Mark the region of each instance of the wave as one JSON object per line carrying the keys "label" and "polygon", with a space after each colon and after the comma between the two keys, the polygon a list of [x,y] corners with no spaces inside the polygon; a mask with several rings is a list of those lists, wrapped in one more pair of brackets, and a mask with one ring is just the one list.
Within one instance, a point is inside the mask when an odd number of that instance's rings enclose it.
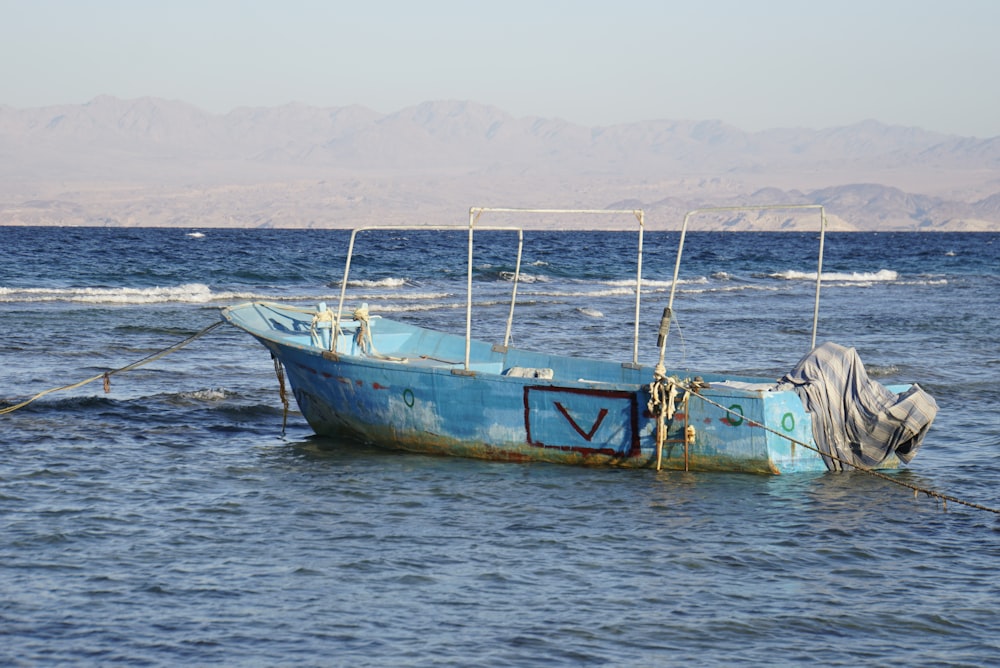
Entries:
{"label": "wave", "polygon": [[[557,284],[547,277],[527,277],[522,273],[521,281],[524,285],[518,292],[518,304],[527,299],[541,299],[598,298],[635,295],[635,279],[599,281],[573,281]],[[456,286],[454,291],[442,291],[410,292],[403,290],[391,293],[347,292],[345,304],[361,301],[385,302],[422,302],[464,299],[464,286]],[[642,290],[644,294],[657,294],[667,292],[673,282],[643,279]],[[706,277],[677,281],[683,292],[686,286],[701,286],[710,283]],[[503,287],[500,292],[496,303],[509,303],[509,287]],[[283,297],[282,301],[316,301],[318,296]],[[489,282],[479,282],[477,291],[496,292],[488,288]],[[339,300],[339,295],[325,298],[333,309]],[[443,303],[426,308],[451,308],[451,304]]]}
{"label": "wave", "polygon": [[250,297],[238,292],[214,292],[206,285],[198,283],[191,283],[174,286],[141,288],[121,287],[46,288],[10,288],[0,287],[0,302],[75,302],[95,304],[151,304],[172,302],[189,303],[205,303],[222,300],[246,299]]}
{"label": "wave", "polygon": [[[236,391],[220,387],[188,391],[159,393],[142,399],[146,402],[153,401],[159,401],[171,406],[189,407],[194,406],[200,406],[218,414],[237,416],[242,419],[257,416],[269,417],[281,413],[282,409],[278,402],[272,403],[261,403]],[[292,413],[298,413],[297,408],[294,404],[291,408]]]}
{"label": "wave", "polygon": [[230,390],[223,388],[205,388],[207,389],[196,390],[177,393],[175,397],[179,399],[202,402],[217,402],[233,398],[238,396],[238,394]]}
{"label": "wave", "polygon": [[[61,396],[53,396],[43,397],[21,408],[21,413],[36,413],[48,411],[56,411],[82,409],[91,410],[95,408],[115,407],[123,402],[120,400],[102,395],[92,394],[93,395]],[[23,401],[29,397],[21,397],[17,398],[0,398],[0,407],[7,408]]]}
{"label": "wave", "polygon": [[[668,289],[672,284],[673,280],[660,280],[643,278],[642,283],[644,289],[651,288],[657,288]],[[623,286],[634,290],[635,279],[617,279],[615,280],[600,281],[600,284],[612,286]],[[678,279],[677,286],[705,284],[709,281],[705,276],[692,279]]]}
{"label": "wave", "polygon": [[900,372],[900,368],[896,365],[892,364],[884,365],[869,365],[865,364],[865,369],[869,376],[878,378],[898,375]]}
{"label": "wave", "polygon": [[[392,288],[399,288],[413,284],[408,278],[391,277],[377,279],[351,279],[347,281],[348,288],[367,288],[371,289]],[[324,284],[327,287],[340,289],[343,283],[342,279],[338,279]]]}
{"label": "wave", "polygon": [[[348,280],[348,287],[379,288],[396,288],[405,286],[410,282],[404,278],[396,278],[390,277],[376,280]],[[337,284],[338,288],[340,284],[338,280]]]}
{"label": "wave", "polygon": [[[335,309],[340,299],[339,293],[324,292],[288,294],[280,294],[251,291],[215,291],[206,285],[193,283],[167,287],[137,288],[122,287],[52,288],[12,288],[0,287],[0,303],[38,303],[53,302],[116,305],[148,305],[170,303],[221,305],[235,302],[252,301],[273,301],[286,303],[315,304],[323,302]],[[381,302],[441,302],[427,308],[451,308],[450,304],[444,302],[459,297],[455,292],[437,291],[405,292],[401,291],[390,293],[361,291],[354,293],[348,292],[345,296],[345,305],[363,301]],[[593,295],[586,291],[575,291],[566,294]],[[608,291],[613,295],[619,291]]]}
{"label": "wave", "polygon": [[[20,410],[26,413],[35,414],[53,412],[57,413],[80,410],[91,412],[100,408],[108,418],[112,413],[125,411],[129,416],[139,407],[155,412],[160,409],[151,406],[201,406],[214,410],[255,414],[273,415],[282,411],[279,404],[261,404],[235,390],[220,387],[174,392],[155,392],[151,394],[136,394],[128,396],[111,396],[103,394],[99,386],[85,394],[66,396],[52,395],[38,399]],[[0,398],[0,407],[8,407],[25,398]]]}
{"label": "wave", "polygon": [[[550,290],[546,291],[532,290],[519,291],[518,297],[535,298],[596,298],[635,295],[634,288],[620,287],[622,288],[611,288],[600,290]],[[663,292],[666,290],[661,289],[657,290],[644,290],[643,293],[656,292]]]}
{"label": "wave", "polygon": [[[349,301],[368,300],[376,301],[395,300],[399,299],[424,301],[446,299],[455,297],[455,293],[447,292],[400,292],[392,294],[367,294],[353,295],[349,293],[345,296],[345,304]],[[331,307],[339,301],[339,295],[332,302]]]}
{"label": "wave", "polygon": [[[190,283],[175,286],[139,288],[123,287],[41,288],[14,288],[0,287],[0,303],[29,303],[60,302],[117,305],[145,305],[171,303],[202,304],[222,304],[240,301],[325,302],[336,304],[340,294],[327,293],[299,294],[295,295],[268,293],[252,291],[214,290],[202,283]],[[446,293],[425,293],[406,296],[410,298],[425,299],[439,299],[450,295]],[[375,293],[368,295],[351,296],[352,300],[363,299],[380,300],[395,296]]]}
{"label": "wave", "polygon": [[942,278],[938,278],[936,279],[927,279],[907,281],[901,281],[901,285],[920,286],[937,286],[948,285],[949,283],[948,279]]}
{"label": "wave", "polygon": [[[269,301],[310,305],[324,302],[331,308],[336,309],[340,296],[339,292],[288,293],[284,294],[250,291],[214,290],[205,284],[192,283],[175,286],[143,288],[114,287],[62,288],[0,288],[0,303],[75,303],[95,305],[134,306],[165,304],[193,304],[213,307],[248,301]],[[388,304],[401,304],[391,310],[407,310],[417,304],[428,304],[424,308],[452,308],[451,302],[464,303],[464,290],[448,291],[406,291],[378,292],[379,287],[365,286],[365,289],[345,293],[345,306],[368,301],[380,304],[379,308],[385,310]],[[546,288],[546,282],[537,283],[518,291],[518,300],[521,304],[527,299],[556,299],[626,297],[634,295],[635,280],[624,280]],[[723,291],[750,289],[755,287],[744,285],[729,287],[707,287],[704,279],[677,282],[683,292]],[[660,294],[669,290],[670,282],[643,280],[643,294]],[[510,299],[508,294],[496,297],[500,303]],[[755,289],[774,289],[757,285]]]}
{"label": "wave", "polygon": [[[596,284],[618,287],[626,287],[634,290],[635,278],[601,280],[577,279],[569,278],[568,282],[575,283]],[[547,283],[553,282],[554,278],[544,275],[528,274],[522,272],[519,277],[519,284]],[[670,288],[672,280],[663,280],[643,278],[642,283],[644,288]],[[707,283],[708,279],[703,277],[692,279],[681,279],[677,281],[678,285]],[[515,273],[511,271],[501,271],[496,275],[503,281],[512,282]]]}
{"label": "wave", "polygon": [[[519,283],[525,284],[529,284],[541,282],[547,282],[551,279],[543,275],[528,274],[521,272],[518,277]],[[514,276],[514,271],[500,271],[497,275],[502,281],[513,282]]]}
{"label": "wave", "polygon": [[[377,309],[373,309],[373,314],[382,313],[402,313],[424,311],[443,310],[466,309],[466,302],[448,302],[438,301],[420,304],[418,303],[394,304],[378,304]],[[473,307],[479,307],[495,305],[502,302],[475,302]]]}
{"label": "wave", "polygon": [[[340,293],[329,289],[331,284],[317,285],[316,291],[281,292],[293,287],[276,287],[275,291],[216,289],[202,283],[191,282],[172,286],[140,287],[73,287],[59,288],[37,287],[0,287],[0,303],[35,303],[54,302],[113,305],[197,304],[211,306],[247,301],[269,301],[310,304],[325,302],[333,308],[339,301]],[[422,286],[405,278],[390,277],[374,280],[350,280],[345,305],[361,301],[413,303],[448,302],[464,299],[464,285]],[[522,274],[523,290],[519,290],[519,298],[602,298],[634,295],[635,278],[592,281],[573,279],[557,283],[548,277]],[[680,292],[722,292],[748,290],[774,290],[774,284],[736,282],[729,274],[715,274],[710,278],[704,276],[678,280],[677,285]],[[823,273],[824,282],[863,284],[898,281],[898,273],[889,269],[871,273]],[[815,273],[790,270],[760,276],[787,281],[815,280]],[[669,280],[642,279],[643,294],[658,294],[668,291],[673,283]],[[917,277],[914,284],[939,285],[948,281],[935,276],[925,279]],[[429,308],[451,308],[450,303],[432,304]],[[493,291],[487,283],[478,282],[479,290]]]}
{"label": "wave", "polygon": [[739,285],[699,288],[688,288],[678,291],[685,294],[698,294],[721,293],[749,291],[756,292],[771,292],[778,291],[782,288],[771,286],[760,285],[743,284]]}
{"label": "wave", "polygon": [[[848,273],[838,272],[823,272],[821,281],[828,282],[855,283],[890,282],[898,280],[898,272],[886,269],[882,269],[877,272],[852,272]],[[817,272],[805,272],[793,270],[782,271],[765,275],[769,278],[785,280],[806,280],[815,281],[817,277]]]}

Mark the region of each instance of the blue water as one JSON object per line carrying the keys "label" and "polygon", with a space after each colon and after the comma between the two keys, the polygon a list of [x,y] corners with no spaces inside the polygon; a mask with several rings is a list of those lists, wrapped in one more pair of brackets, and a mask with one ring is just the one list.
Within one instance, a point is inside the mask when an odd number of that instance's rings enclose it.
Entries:
{"label": "blue water", "polygon": [[[416,456],[315,437],[294,410],[284,434],[275,372],[266,349],[226,326],[157,361],[111,378],[110,394],[98,382],[44,396],[0,421],[0,665],[628,665],[986,665],[1000,662],[1000,515],[930,498],[857,472],[776,477],[591,469]],[[337,303],[348,236],[340,231],[128,229],[0,228],[0,407],[131,364],[195,334],[218,320],[219,307],[250,299]],[[865,234],[828,234],[818,338],[856,347],[871,374],[884,382],[917,381],[936,397],[941,411],[916,460],[893,478],[1000,509],[1000,234]],[[810,348],[816,234],[689,234],[668,345],[667,366],[780,376]],[[517,346],[631,361],[636,238],[629,233],[528,233],[513,335]],[[361,237],[348,288],[348,304],[369,303],[373,313],[463,331],[465,234],[397,233]],[[510,233],[482,233],[476,246],[475,334],[496,341],[503,335],[515,256]],[[645,239],[640,361],[655,361],[655,335],[672,276],[677,234],[649,233]]]}

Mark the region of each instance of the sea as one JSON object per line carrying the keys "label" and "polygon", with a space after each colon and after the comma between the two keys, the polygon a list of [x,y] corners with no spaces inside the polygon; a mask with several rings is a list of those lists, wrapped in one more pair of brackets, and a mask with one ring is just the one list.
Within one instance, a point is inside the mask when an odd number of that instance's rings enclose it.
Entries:
{"label": "sea", "polygon": [[[856,348],[871,377],[885,383],[916,382],[936,398],[940,411],[915,460],[882,480],[859,471],[768,476],[590,468],[424,456],[314,435],[292,404],[286,417],[269,351],[230,325],[215,327],[223,307],[252,299],[337,307],[343,288],[346,307],[462,333],[466,324],[467,232],[402,230],[359,232],[345,286],[348,231],[342,230],[0,227],[0,654],[2,666],[254,666],[1000,666],[1000,233],[826,233],[817,312],[817,232],[689,232],[680,263],[665,362],[672,369],[737,372],[778,379],[809,351],[815,337]],[[658,326],[672,287],[679,231],[647,231],[643,240],[638,339],[635,326],[638,234],[606,231],[525,231],[520,266],[515,232],[483,229],[473,239],[473,335],[501,343],[517,271],[512,345],[587,357],[656,363]]]}

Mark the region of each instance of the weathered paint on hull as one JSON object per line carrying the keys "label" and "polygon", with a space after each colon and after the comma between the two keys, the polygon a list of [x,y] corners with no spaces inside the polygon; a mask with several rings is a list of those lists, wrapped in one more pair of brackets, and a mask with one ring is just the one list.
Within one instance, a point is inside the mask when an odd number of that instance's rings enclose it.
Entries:
{"label": "weathered paint on hull", "polygon": [[[339,355],[284,345],[260,339],[285,366],[298,406],[314,431],[323,435],[345,433],[378,446],[414,452],[507,461],[534,461],[588,466],[655,467],[655,420],[647,411],[648,391],[640,384],[602,384],[597,388],[482,373],[460,374],[442,368],[416,368],[392,362]],[[668,440],[663,449],[662,467],[669,470],[728,471],[775,474],[787,472],[827,470],[820,456],[760,427],[767,425],[811,445],[811,424],[797,397],[790,393],[702,390],[703,396],[727,407],[742,418],[692,396],[669,424]],[[684,436],[687,426],[694,426],[694,438],[685,449]]]}

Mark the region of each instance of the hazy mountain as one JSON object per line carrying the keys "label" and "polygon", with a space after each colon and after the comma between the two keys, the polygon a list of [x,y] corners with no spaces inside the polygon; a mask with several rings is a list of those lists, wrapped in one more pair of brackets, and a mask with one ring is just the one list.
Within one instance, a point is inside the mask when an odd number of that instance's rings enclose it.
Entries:
{"label": "hazy mountain", "polygon": [[[128,225],[344,227],[375,222],[464,223],[469,206],[645,208],[650,229],[676,228],[687,209],[742,204],[804,203],[825,205],[832,229],[1000,229],[1000,137],[982,139],[949,135],[867,121],[844,127],[815,130],[791,128],[746,132],[718,121],[655,120],[604,127],[586,127],[555,118],[515,117],[495,107],[460,101],[427,102],[385,115],[360,106],[320,108],[297,104],[263,108],[238,108],[225,115],[210,114],[184,102],[150,98],[127,100],[101,95],[87,104],[25,109],[0,106],[0,224]],[[730,215],[697,223],[739,229],[757,226],[793,229],[809,224],[785,213],[761,215]],[[611,221],[588,219],[570,225],[633,226],[634,220]]]}

